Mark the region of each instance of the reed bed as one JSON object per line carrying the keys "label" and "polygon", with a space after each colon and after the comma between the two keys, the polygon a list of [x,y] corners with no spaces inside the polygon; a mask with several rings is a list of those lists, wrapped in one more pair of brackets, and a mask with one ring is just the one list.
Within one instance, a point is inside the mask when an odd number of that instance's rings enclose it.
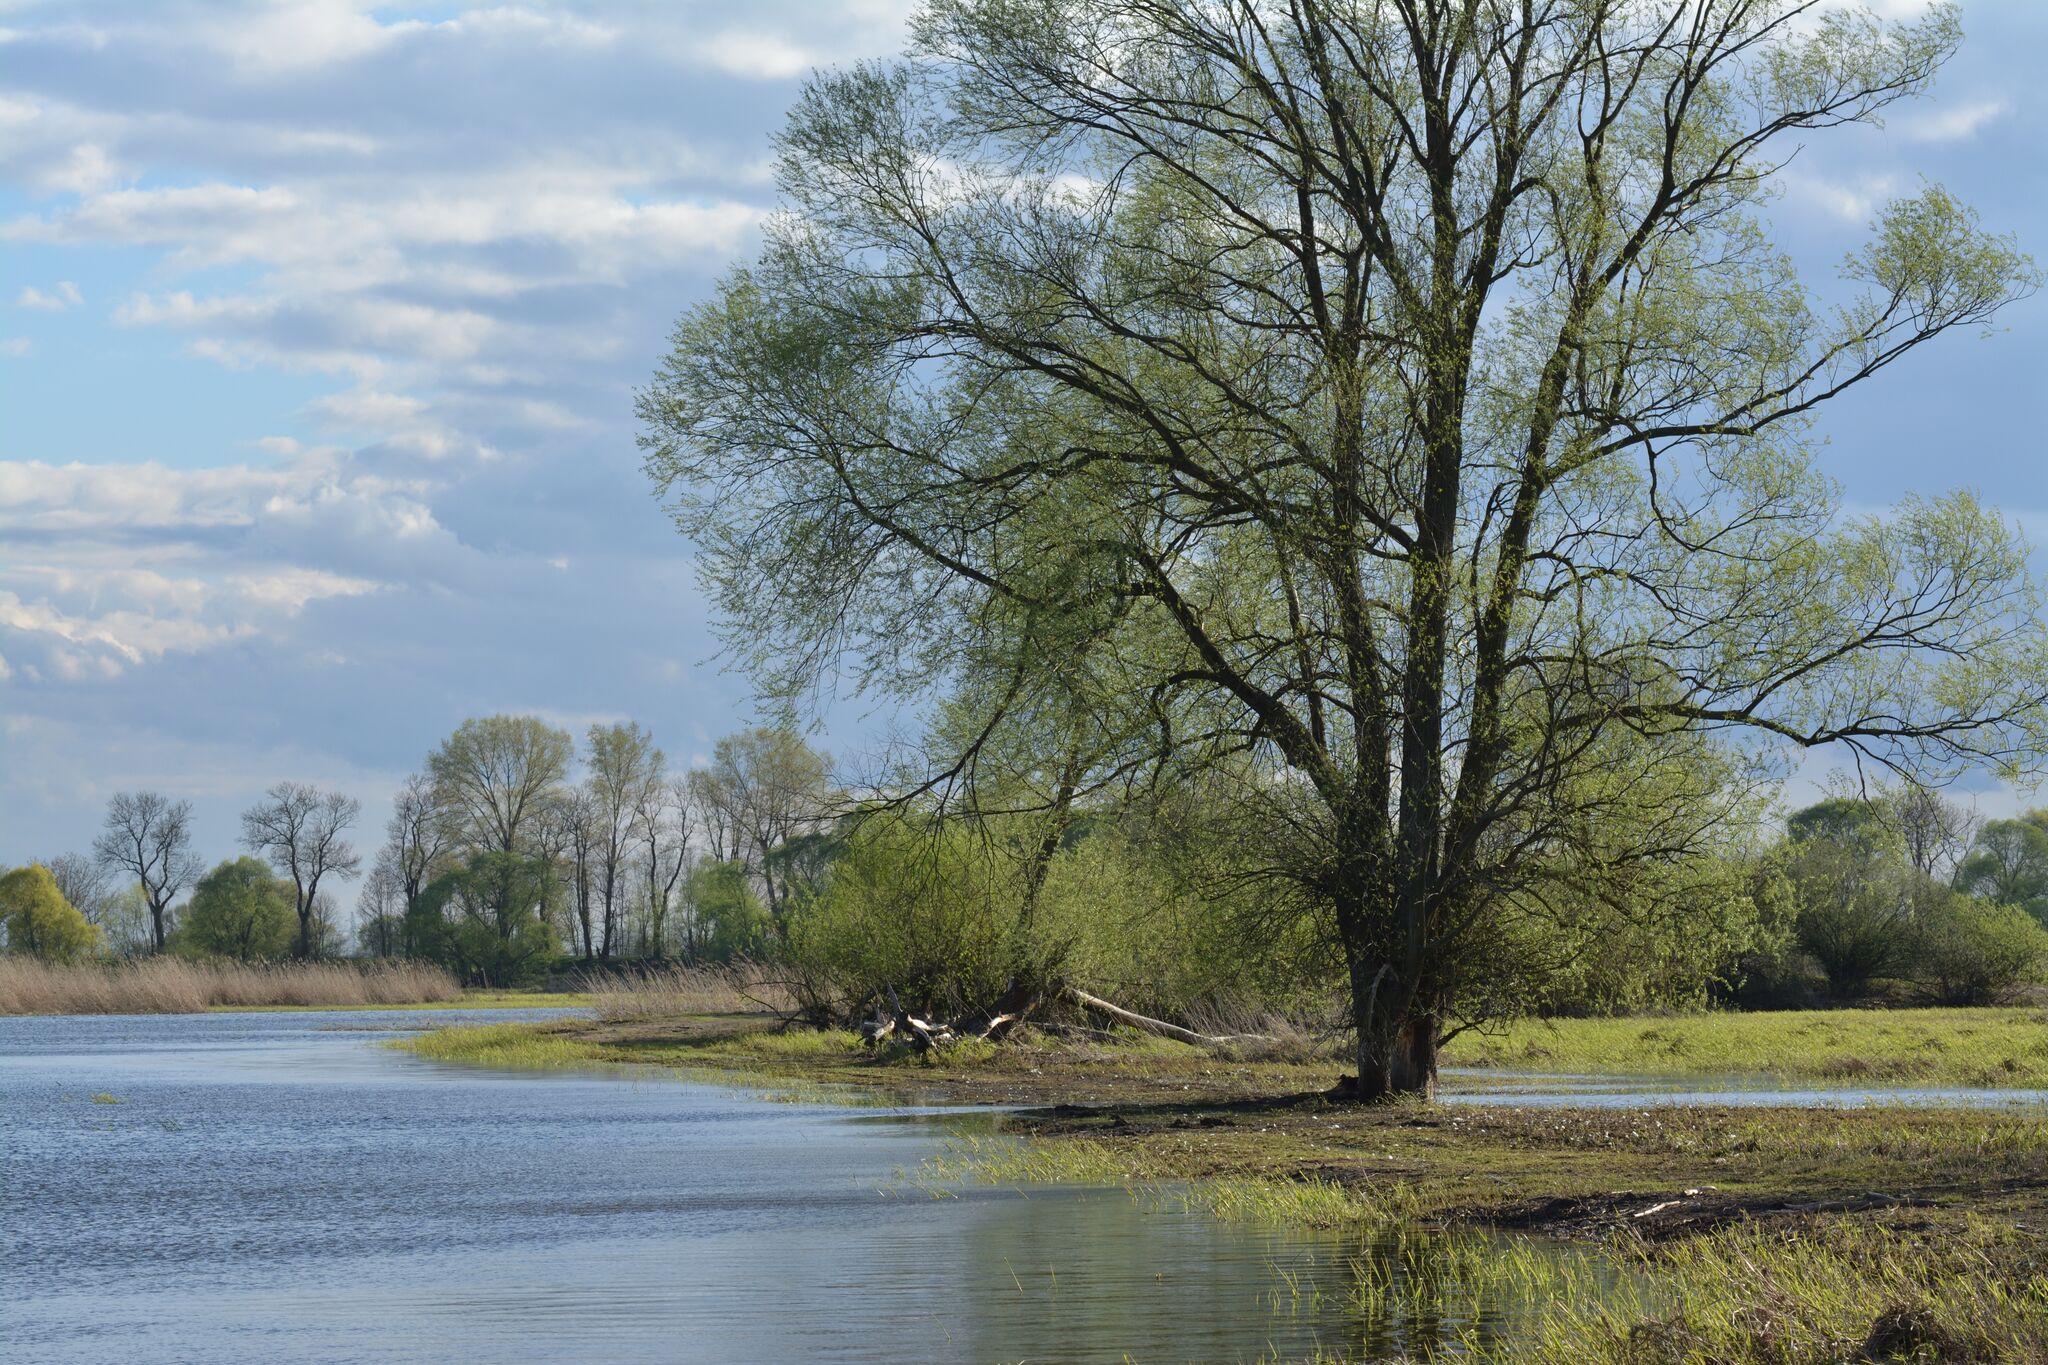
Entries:
{"label": "reed bed", "polygon": [[728,966],[673,966],[647,968],[627,974],[590,980],[585,990],[599,1019],[615,1023],[693,1015],[756,1013],[763,1012],[788,1013],[796,1007],[789,987],[776,977],[773,969],[758,963],[741,963]]}
{"label": "reed bed", "polygon": [[254,964],[155,957],[117,966],[52,964],[10,956],[0,958],[0,1015],[190,1013],[220,1007],[309,1006],[317,1007],[390,1006],[455,1001],[463,995],[460,986],[441,968],[421,963],[383,963],[367,966],[345,963]]}

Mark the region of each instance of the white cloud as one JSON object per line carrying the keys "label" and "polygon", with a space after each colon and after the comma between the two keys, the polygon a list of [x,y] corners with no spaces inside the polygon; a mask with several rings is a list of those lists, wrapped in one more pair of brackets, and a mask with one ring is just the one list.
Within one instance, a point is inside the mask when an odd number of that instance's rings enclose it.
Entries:
{"label": "white cloud", "polygon": [[1787,169],[1781,177],[1788,200],[1840,220],[1860,224],[1869,222],[1881,207],[1896,195],[1900,187],[1899,177],[1889,174],[1867,174],[1845,181]]}
{"label": "white cloud", "polygon": [[53,292],[47,293],[33,286],[24,286],[16,300],[16,307],[26,309],[57,312],[82,304],[83,298],[75,283],[69,280],[59,281]]}
{"label": "white cloud", "polygon": [[0,357],[11,358],[23,358],[32,353],[32,344],[29,338],[23,337],[0,338]]}
{"label": "white cloud", "polygon": [[801,75],[824,62],[822,57],[777,35],[739,30],[728,30],[703,40],[697,47],[697,56],[706,64],[735,75],[756,79],[786,79]]}
{"label": "white cloud", "polygon": [[1899,120],[1900,131],[1911,141],[1923,143],[1951,142],[1971,138],[1980,128],[2006,115],[2013,107],[2003,97],[1978,100],[1948,108]]}

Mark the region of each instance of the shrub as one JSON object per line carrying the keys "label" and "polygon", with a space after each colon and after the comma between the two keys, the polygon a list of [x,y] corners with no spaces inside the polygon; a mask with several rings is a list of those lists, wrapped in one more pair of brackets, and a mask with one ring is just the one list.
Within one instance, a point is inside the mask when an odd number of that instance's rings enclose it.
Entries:
{"label": "shrub", "polygon": [[2017,988],[2034,981],[2048,964],[2048,933],[2025,910],[1949,892],[1929,904],[1916,927],[1912,976],[1922,996],[1933,1003],[1956,1005],[1989,1004],[2008,998]]}
{"label": "shrub", "polygon": [[0,924],[4,924],[10,950],[48,962],[69,963],[89,957],[101,946],[101,932],[64,898],[49,870],[41,864],[32,864],[0,876]]}
{"label": "shrub", "polygon": [[245,962],[280,958],[288,954],[297,932],[294,894],[289,884],[275,877],[268,866],[255,858],[246,856],[221,863],[198,881],[172,945],[184,957],[227,957]]}
{"label": "shrub", "polygon": [[794,966],[840,1013],[857,1012],[895,990],[904,1007],[914,1013],[951,1017],[999,998],[1019,965],[1019,944],[1015,942],[1022,892],[996,851],[962,827],[918,827],[894,819],[875,818],[850,835],[821,892],[791,916],[789,952]]}

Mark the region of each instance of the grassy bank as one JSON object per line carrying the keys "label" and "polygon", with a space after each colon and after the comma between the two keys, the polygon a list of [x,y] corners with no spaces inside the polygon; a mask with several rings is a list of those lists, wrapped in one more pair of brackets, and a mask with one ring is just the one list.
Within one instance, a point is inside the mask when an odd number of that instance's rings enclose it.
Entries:
{"label": "grassy bank", "polygon": [[1463,1034],[1446,1049],[1445,1065],[1546,1072],[1684,1077],[1758,1076],[1825,1085],[2021,1087],[2048,1088],[2048,1011],[2040,1008],[1803,1011],[1519,1022],[1496,1034]]}
{"label": "grassy bank", "polygon": [[195,962],[160,956],[118,966],[63,966],[12,956],[0,957],[0,1015],[53,1014],[193,1013],[220,1008],[300,1007],[311,1008],[369,1008],[461,1003],[464,994],[455,981],[439,968],[417,963],[394,963],[363,967],[347,963],[253,965],[230,962]]}

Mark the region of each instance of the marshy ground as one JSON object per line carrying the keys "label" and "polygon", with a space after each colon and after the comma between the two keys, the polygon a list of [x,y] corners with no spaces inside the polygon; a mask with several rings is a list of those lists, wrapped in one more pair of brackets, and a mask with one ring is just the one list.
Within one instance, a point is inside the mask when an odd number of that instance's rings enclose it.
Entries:
{"label": "marshy ground", "polygon": [[[863,1047],[853,1034],[783,1030],[772,1016],[727,1014],[611,1022],[583,1019],[436,1031],[406,1045],[426,1056],[493,1066],[649,1065],[730,1081],[923,1103],[1007,1106],[1000,1136],[965,1134],[927,1180],[1072,1181],[1174,1189],[1225,1217],[1377,1235],[1413,1228],[1514,1230],[1599,1247],[1607,1262],[1637,1269],[1630,1294],[1581,1292],[1560,1281],[1556,1258],[1496,1258],[1467,1268],[1474,1283],[1519,1275],[1518,1293],[1552,1305],[1510,1359],[1594,1362],[1925,1360],[2048,1361],[2048,1116],[2038,1104],[1983,1108],[1617,1107],[1415,1103],[1362,1108],[1326,1097],[1342,1070],[1336,1061],[1232,1058],[1148,1036],[1080,1040],[1036,1034],[1000,1047],[966,1045],[930,1058]],[[1680,1017],[1531,1024],[1454,1048],[1448,1066],[1831,1084],[2038,1086],[2048,1071],[2048,1016],[2036,1008]]]}

